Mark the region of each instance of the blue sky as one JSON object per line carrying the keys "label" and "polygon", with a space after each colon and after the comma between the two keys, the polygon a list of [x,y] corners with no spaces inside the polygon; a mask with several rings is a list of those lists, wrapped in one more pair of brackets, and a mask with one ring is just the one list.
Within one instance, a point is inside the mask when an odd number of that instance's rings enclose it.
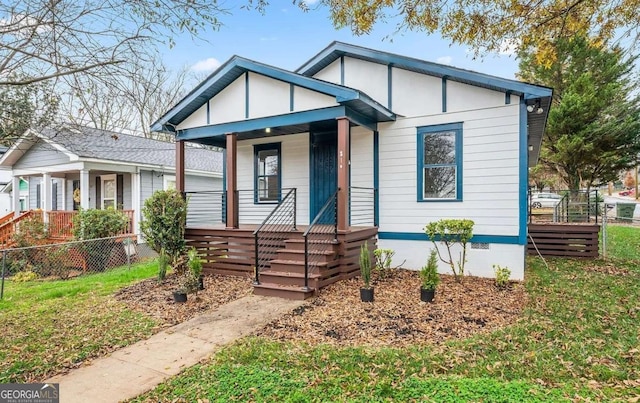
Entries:
{"label": "blue sky", "polygon": [[256,11],[231,6],[230,14],[219,16],[224,25],[217,31],[205,32],[202,39],[194,39],[187,35],[176,38],[176,47],[163,50],[165,64],[174,70],[186,66],[199,73],[208,73],[235,54],[251,59],[283,68],[294,70],[335,40],[454,66],[512,79],[517,71],[517,62],[513,56],[493,54],[474,60],[466,47],[451,45],[437,35],[429,35],[419,32],[395,33],[395,22],[378,23],[371,34],[363,36],[354,36],[349,29],[336,30],[333,26],[327,9],[323,6],[311,5],[312,9],[306,14],[288,0],[272,0],[264,15]]}

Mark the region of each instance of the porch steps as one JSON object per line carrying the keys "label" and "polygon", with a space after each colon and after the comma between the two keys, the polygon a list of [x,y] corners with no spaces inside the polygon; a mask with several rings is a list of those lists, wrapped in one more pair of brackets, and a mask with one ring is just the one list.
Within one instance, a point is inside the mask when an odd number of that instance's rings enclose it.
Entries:
{"label": "porch steps", "polygon": [[339,243],[334,241],[332,234],[325,240],[315,240],[309,242],[309,254],[313,262],[313,267],[308,277],[308,289],[304,289],[305,253],[304,248],[305,244],[303,238],[292,238],[284,241],[285,248],[277,250],[275,258],[270,261],[270,268],[262,271],[260,275],[260,285],[254,285],[254,294],[258,295],[275,296],[289,299],[302,300],[313,296],[321,287],[336,281],[340,278],[339,257]]}
{"label": "porch steps", "polygon": [[316,290],[313,287],[306,290],[298,286],[289,286],[278,284],[264,282],[258,285],[254,285],[254,295],[269,296],[283,298],[293,300],[304,300],[314,295]]}

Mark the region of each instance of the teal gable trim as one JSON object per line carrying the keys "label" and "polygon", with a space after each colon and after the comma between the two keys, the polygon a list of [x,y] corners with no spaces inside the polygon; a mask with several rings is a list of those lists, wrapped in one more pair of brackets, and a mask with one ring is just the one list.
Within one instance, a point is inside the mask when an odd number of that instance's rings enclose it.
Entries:
{"label": "teal gable trim", "polygon": [[446,77],[442,77],[442,90],[441,88],[442,94],[442,112],[445,113],[447,112],[447,79]]}
{"label": "teal gable trim", "polygon": [[[516,245],[520,244],[519,241],[519,237],[515,236],[493,235],[474,234],[469,242],[480,243],[507,244]],[[397,232],[378,232],[378,238],[381,239],[396,240],[419,241],[432,241],[425,233]]]}
{"label": "teal gable trim", "polygon": [[373,175],[374,197],[374,226],[379,226],[379,178],[380,174],[379,169],[379,133],[377,130],[373,132]]}
{"label": "teal gable trim", "polygon": [[[463,143],[463,122],[419,127],[417,129],[417,201],[434,203],[445,202],[461,202],[463,199]],[[445,131],[455,131],[456,142],[455,146],[456,156],[455,164],[456,168],[456,197],[449,199],[425,199],[423,196],[424,170],[425,166],[424,157],[424,134],[443,132]],[[436,167],[439,165],[429,165]]]}
{"label": "teal gable trim", "polygon": [[388,83],[388,97],[387,108],[391,110],[392,110],[392,105],[393,93],[392,89],[393,69],[392,65],[389,65],[388,68],[387,77]]}
{"label": "teal gable trim", "polygon": [[550,88],[503,78],[435,63],[400,55],[335,41],[325,48],[295,71],[296,73],[311,76],[338,58],[345,56],[352,57],[381,64],[394,65],[394,67],[439,77],[447,77],[451,80],[458,81],[499,91],[505,91],[509,90],[518,95],[522,95],[527,99],[533,99],[543,97],[550,97],[552,92]]}
{"label": "teal gable trim", "polygon": [[249,107],[250,109],[249,100],[249,72],[245,73],[245,118],[248,119],[249,117]]}
{"label": "teal gable trim", "polygon": [[[395,114],[376,102],[361,91],[309,77],[239,57],[234,56],[211,75],[168,112],[151,125],[152,130],[159,131],[173,131],[173,127],[177,125],[238,78],[244,74],[251,72],[317,92],[335,97],[337,103],[359,102],[359,107],[373,111],[381,120],[395,120]],[[248,103],[244,114],[248,117]],[[245,93],[248,102],[248,84]],[[244,80],[248,82],[248,77]]]}
{"label": "teal gable trim", "polygon": [[206,120],[208,126],[210,123],[210,103],[211,102],[207,101],[206,106]]}
{"label": "teal gable trim", "polygon": [[345,81],[345,70],[344,57],[340,57],[340,81],[341,85],[344,85]]}
{"label": "teal gable trim", "polygon": [[511,104],[511,94],[508,90],[506,93],[505,91],[505,104]]}
{"label": "teal gable trim", "polygon": [[292,84],[290,84],[290,111],[294,111],[294,85]]}
{"label": "teal gable trim", "polygon": [[224,135],[227,133],[239,133],[247,131],[263,129],[267,127],[274,127],[303,124],[311,122],[333,119],[344,116],[348,116],[347,107],[343,106],[337,106],[328,108],[307,111],[295,112],[287,114],[250,119],[241,121],[204,126],[187,129],[179,130],[176,136],[176,140],[193,140],[217,137],[224,143]]}
{"label": "teal gable trim", "polygon": [[528,143],[527,112],[525,100],[521,98],[519,112],[519,242],[522,246],[527,244],[528,197],[527,198],[528,188]]}

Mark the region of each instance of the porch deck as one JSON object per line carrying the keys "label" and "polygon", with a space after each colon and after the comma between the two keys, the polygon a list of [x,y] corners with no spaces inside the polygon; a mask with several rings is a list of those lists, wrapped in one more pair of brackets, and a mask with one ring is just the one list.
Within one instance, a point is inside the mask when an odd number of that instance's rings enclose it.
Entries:
{"label": "porch deck", "polygon": [[[259,225],[242,225],[238,228],[225,228],[224,224],[191,226],[186,229],[185,237],[188,246],[194,246],[204,258],[204,272],[255,278],[254,294],[276,296],[294,299],[304,299],[318,292],[321,288],[340,280],[351,278],[359,274],[359,257],[361,245],[367,242],[371,251],[375,248],[378,229],[372,226],[352,227],[348,230],[337,231],[337,235],[325,233],[309,242],[308,253],[315,257],[308,270],[308,287],[305,289],[305,241],[303,235],[308,226],[297,226],[295,230],[269,231],[278,235],[268,239],[266,245],[262,239],[259,242],[260,250],[270,249],[274,253],[266,259],[266,264],[256,264],[256,239],[254,232]],[[260,267],[256,275],[255,266]]]}

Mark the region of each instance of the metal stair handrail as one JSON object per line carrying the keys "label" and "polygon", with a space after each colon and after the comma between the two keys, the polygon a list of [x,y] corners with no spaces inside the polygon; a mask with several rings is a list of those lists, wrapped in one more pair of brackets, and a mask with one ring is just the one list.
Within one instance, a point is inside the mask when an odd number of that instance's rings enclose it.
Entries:
{"label": "metal stair handrail", "polygon": [[[261,270],[271,259],[286,237],[278,236],[278,232],[287,231],[295,231],[297,227],[296,224],[297,217],[296,205],[297,189],[293,187],[263,221],[257,229],[253,232],[255,245],[255,249],[254,284],[260,284],[259,275]],[[261,243],[261,234],[269,234],[273,234],[262,239],[262,246]]]}
{"label": "metal stair handrail", "polygon": [[[324,234],[333,234],[334,242],[337,241],[337,196],[340,189],[339,187],[327,200],[307,229],[303,234],[304,240],[304,251],[305,249],[304,259],[305,263],[304,268],[304,291],[309,291],[309,267],[312,262],[310,262],[309,249],[309,237],[314,234],[313,230],[317,228],[325,213],[332,212],[333,214],[331,222],[332,226],[331,228],[332,232],[324,232],[318,233],[319,235]],[[333,206],[333,210],[328,210]]]}

